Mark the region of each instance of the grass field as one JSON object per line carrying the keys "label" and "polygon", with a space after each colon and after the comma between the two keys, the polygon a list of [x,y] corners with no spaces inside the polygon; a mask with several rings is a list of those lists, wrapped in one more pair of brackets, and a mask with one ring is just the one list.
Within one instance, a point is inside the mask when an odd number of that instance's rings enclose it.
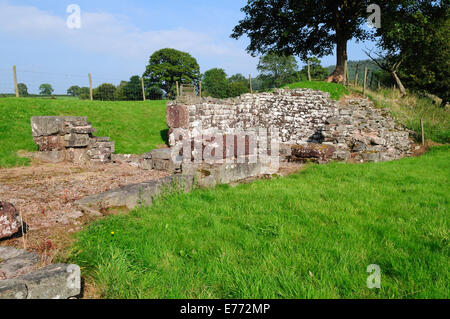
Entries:
{"label": "grass field", "polygon": [[[301,172],[287,177],[260,181],[235,187],[223,186],[209,190],[196,190],[189,194],[173,194],[157,201],[153,207],[137,209],[128,215],[112,216],[93,224],[80,234],[68,261],[82,265],[82,273],[94,280],[104,298],[448,298],[450,289],[449,228],[449,208],[450,146],[431,149],[425,156],[384,163],[311,165]],[[370,290],[366,286],[367,268],[371,263],[381,266],[381,289]]]}
{"label": "grass field", "polygon": [[97,136],[110,136],[116,143],[116,153],[133,153],[140,154],[146,152],[165,142],[164,141],[167,128],[165,121],[165,101],[110,102],[96,101],[85,101],[74,99],[12,98],[0,98],[0,167],[7,167],[27,164],[30,160],[17,157],[17,151],[22,150],[33,151],[37,149],[32,138],[30,120],[31,116],[47,116],[66,115],[87,116],[89,120],[98,131]]}

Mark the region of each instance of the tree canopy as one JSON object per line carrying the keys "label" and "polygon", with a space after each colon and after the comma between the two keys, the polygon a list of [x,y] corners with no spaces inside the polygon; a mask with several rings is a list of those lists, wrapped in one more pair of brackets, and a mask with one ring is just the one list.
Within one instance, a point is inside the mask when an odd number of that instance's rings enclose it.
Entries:
{"label": "tree canopy", "polygon": [[298,70],[297,60],[292,56],[287,56],[279,55],[274,53],[270,53],[261,57],[258,64],[257,68],[260,73],[260,77],[263,82],[263,87],[266,88],[280,87],[286,84],[294,82],[296,79],[296,74]]}
{"label": "tree canopy", "polygon": [[18,83],[18,90],[19,96],[27,96],[28,94],[28,90],[27,86],[23,83]]}
{"label": "tree canopy", "polygon": [[73,85],[75,86],[71,86],[67,91],[67,94],[73,96],[79,96],[80,92],[80,87],[76,85]]}
{"label": "tree canopy", "polygon": [[218,98],[224,98],[228,97],[228,84],[227,75],[223,69],[218,68],[214,68],[209,70],[204,73],[202,83],[204,88],[206,92],[205,93],[213,97]]}
{"label": "tree canopy", "polygon": [[405,1],[396,0],[387,2],[381,10],[390,19],[384,19],[381,28],[377,30],[377,34],[380,38],[378,45],[378,56],[384,57],[384,68],[391,73],[395,70],[394,79],[398,74],[397,85],[400,80],[409,88],[416,90],[425,90],[442,98],[444,106],[450,97],[450,1],[416,0]]}
{"label": "tree canopy", "polygon": [[51,95],[54,91],[51,85],[51,84],[44,83],[39,86],[39,94],[42,95]]}
{"label": "tree canopy", "polygon": [[93,90],[93,98],[96,100],[108,101],[112,101],[115,99],[115,95],[116,87],[112,84],[108,83],[104,83],[99,86]]}
{"label": "tree canopy", "polygon": [[194,58],[188,53],[173,49],[167,48],[154,52],[149,60],[149,62],[143,75],[146,80],[146,87],[150,87],[156,85],[165,91],[170,98],[176,95],[176,80],[181,84],[192,84],[197,86],[201,77],[200,68],[195,58]]}
{"label": "tree canopy", "polygon": [[304,61],[310,56],[320,57],[331,54],[336,45],[337,59],[336,68],[329,80],[342,81],[345,61],[347,60],[347,42],[352,39],[363,40],[371,37],[371,33],[362,27],[368,17],[367,8],[372,1],[365,0],[248,0],[248,4],[241,9],[245,14],[245,18],[235,27],[231,36],[237,39],[244,35],[250,37],[250,44],[247,49],[251,54],[259,53],[264,54],[274,52],[279,54],[299,56]]}

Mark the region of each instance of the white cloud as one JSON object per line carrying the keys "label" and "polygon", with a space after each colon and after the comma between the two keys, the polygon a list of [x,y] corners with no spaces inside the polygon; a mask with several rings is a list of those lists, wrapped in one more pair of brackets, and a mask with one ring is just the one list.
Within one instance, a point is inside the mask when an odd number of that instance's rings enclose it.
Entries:
{"label": "white cloud", "polygon": [[0,33],[15,36],[24,39],[32,39],[47,40],[54,43],[67,45],[77,50],[115,56],[126,59],[147,59],[152,52],[162,48],[168,47],[186,51],[198,58],[208,60],[217,60],[216,66],[222,66],[233,72],[225,64],[230,65],[230,61],[235,61],[238,66],[252,65],[249,69],[253,69],[256,63],[255,59],[249,56],[243,49],[238,47],[236,42],[230,39],[218,41],[206,33],[194,32],[184,28],[168,30],[155,30],[141,31],[125,17],[104,13],[84,12],[81,7],[81,29],[69,29],[66,25],[65,17],[53,15],[49,13],[32,6],[16,6],[5,3],[0,3]]}

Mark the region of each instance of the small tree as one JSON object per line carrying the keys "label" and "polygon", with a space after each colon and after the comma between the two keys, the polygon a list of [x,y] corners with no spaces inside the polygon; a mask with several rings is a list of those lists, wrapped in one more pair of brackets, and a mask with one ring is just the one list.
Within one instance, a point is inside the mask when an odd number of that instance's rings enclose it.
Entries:
{"label": "small tree", "polygon": [[269,53],[269,54],[262,56],[259,61],[257,68],[260,72],[260,77],[264,84],[262,85],[266,88],[280,87],[286,84],[294,82],[296,79],[296,74],[298,67],[296,60],[293,56],[286,56],[278,55],[273,53]]}
{"label": "small tree", "polygon": [[95,100],[110,101],[114,100],[114,96],[116,89],[116,88],[113,84],[107,83],[105,83],[100,85],[100,86],[93,90],[93,97]]}
{"label": "small tree", "polygon": [[40,85],[39,88],[40,95],[51,95],[54,91],[51,85],[46,83]]}
{"label": "small tree", "polygon": [[154,52],[150,58],[143,76],[148,83],[152,83],[152,85],[158,85],[170,97],[174,97],[176,94],[176,81],[180,84],[192,84],[198,86],[201,77],[200,72],[200,68],[195,58],[193,58],[189,53],[167,48]]}
{"label": "small tree", "polygon": [[202,82],[205,89],[208,94],[213,97],[218,98],[226,98],[228,95],[228,85],[229,85],[225,71],[222,69],[214,68],[209,70],[204,73]]}
{"label": "small tree", "polygon": [[18,83],[18,88],[19,96],[26,96],[28,95],[28,91],[27,86],[23,83]]}
{"label": "small tree", "polygon": [[90,99],[90,91],[89,87],[81,87],[79,91],[79,99],[84,100]]}
{"label": "small tree", "polygon": [[80,90],[81,88],[79,86],[75,85],[76,86],[71,86],[67,91],[67,95],[74,96],[79,96],[80,94]]}

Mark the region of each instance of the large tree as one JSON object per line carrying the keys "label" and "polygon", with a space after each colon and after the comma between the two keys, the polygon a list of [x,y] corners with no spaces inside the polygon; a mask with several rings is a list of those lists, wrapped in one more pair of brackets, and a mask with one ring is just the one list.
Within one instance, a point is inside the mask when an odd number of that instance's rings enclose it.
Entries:
{"label": "large tree", "polygon": [[195,58],[194,58],[188,53],[173,49],[167,48],[154,52],[150,58],[144,74],[146,88],[156,85],[163,89],[169,97],[174,97],[176,92],[176,80],[181,84],[192,84],[197,86],[201,77],[200,68]]}
{"label": "large tree", "polygon": [[75,96],[79,96],[80,92],[80,87],[76,85],[72,86],[67,90],[67,95]]}
{"label": "large tree", "polygon": [[42,95],[51,95],[54,91],[51,85],[51,84],[44,83],[39,86],[39,94]]}
{"label": "large tree", "polygon": [[252,54],[259,53],[264,54],[271,52],[283,53],[285,55],[298,55],[304,61],[310,56],[320,57],[331,54],[335,46],[337,59],[335,70],[328,80],[337,82],[343,80],[344,67],[347,56],[347,42],[352,39],[363,40],[370,37],[370,32],[362,28],[368,14],[367,9],[372,0],[248,0],[248,4],[241,9],[246,15],[233,30],[232,37],[237,39],[246,34],[250,39],[250,44],[247,49]]}

